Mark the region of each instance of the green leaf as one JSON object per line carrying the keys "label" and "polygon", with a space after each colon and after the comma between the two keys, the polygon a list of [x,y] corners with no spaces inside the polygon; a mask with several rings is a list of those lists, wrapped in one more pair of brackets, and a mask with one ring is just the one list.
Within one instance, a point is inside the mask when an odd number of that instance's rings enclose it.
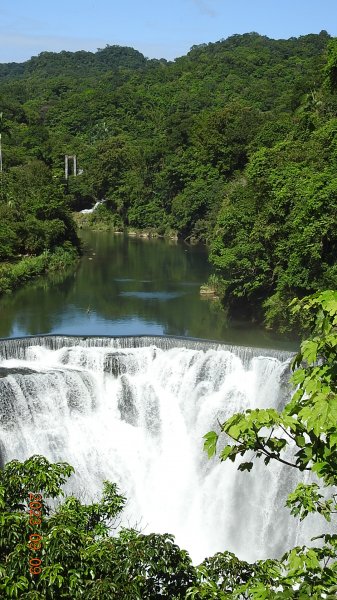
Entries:
{"label": "green leaf", "polygon": [[313,340],[308,340],[303,343],[301,347],[303,356],[303,359],[309,363],[309,364],[315,362],[317,359],[318,342]]}
{"label": "green leaf", "polygon": [[329,439],[331,448],[337,446],[337,431],[335,432],[330,434]]}
{"label": "green leaf", "polygon": [[247,470],[248,471],[250,472],[253,467],[253,462],[243,462],[245,463],[241,463],[238,467],[238,470],[243,471]]}
{"label": "green leaf", "polygon": [[306,373],[304,369],[297,369],[293,374],[291,378],[292,382],[296,385],[297,385],[303,382],[306,376]]}
{"label": "green leaf", "polygon": [[330,316],[334,316],[337,312],[337,301],[336,299],[332,299],[325,303],[325,310],[330,313],[329,314]]}
{"label": "green leaf", "polygon": [[203,449],[207,452],[208,456],[208,458],[210,458],[214,456],[216,452],[217,443],[218,439],[218,435],[215,431],[210,431],[203,436],[204,441],[205,440]]}
{"label": "green leaf", "polygon": [[296,444],[300,447],[304,447],[305,445],[305,440],[304,436],[300,435],[298,436],[296,436],[295,439]]}
{"label": "green leaf", "polygon": [[236,450],[236,447],[229,445],[228,445],[224,447],[220,455],[220,459],[223,461],[224,461],[229,457],[230,457],[234,450]]}

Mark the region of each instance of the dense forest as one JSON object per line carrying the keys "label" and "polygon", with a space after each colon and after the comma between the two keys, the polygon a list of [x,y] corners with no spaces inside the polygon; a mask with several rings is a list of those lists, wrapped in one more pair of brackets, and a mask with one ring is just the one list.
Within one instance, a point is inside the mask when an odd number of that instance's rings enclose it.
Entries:
{"label": "dense forest", "polygon": [[[185,240],[207,242],[214,271],[211,282],[231,310],[261,317],[269,326],[286,327],[290,320],[287,304],[291,298],[336,285],[336,134],[337,128],[336,43],[324,30],[318,35],[313,34],[287,40],[273,40],[255,33],[236,35],[218,42],[193,46],[188,54],[173,61],[148,59],[132,48],[109,46],[96,52],[44,52],[23,64],[0,64],[0,120],[3,169],[1,175],[0,290],[10,289],[27,271],[43,269],[56,253],[61,261],[78,243],[71,212],[92,206],[97,200],[106,199],[94,216],[113,228],[148,228],[162,234],[174,231]],[[64,180],[64,154],[77,155],[80,175]]]}

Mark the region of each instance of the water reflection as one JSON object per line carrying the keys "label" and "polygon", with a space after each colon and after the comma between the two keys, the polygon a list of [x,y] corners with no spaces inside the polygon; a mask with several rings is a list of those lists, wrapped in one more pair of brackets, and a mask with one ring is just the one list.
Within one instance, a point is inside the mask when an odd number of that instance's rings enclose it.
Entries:
{"label": "water reflection", "polygon": [[0,303],[0,336],[5,337],[43,333],[61,333],[95,335],[126,335],[155,334],[178,335],[222,340],[238,344],[295,349],[297,344],[286,338],[242,322],[229,324],[224,313],[215,309],[211,302],[200,298],[198,287],[207,280],[210,270],[205,249],[199,246],[189,247],[183,244],[168,243],[163,240],[139,239],[114,235],[104,232],[82,232],[85,253],[78,265],[69,271],[40,279],[13,294],[2,299]]}

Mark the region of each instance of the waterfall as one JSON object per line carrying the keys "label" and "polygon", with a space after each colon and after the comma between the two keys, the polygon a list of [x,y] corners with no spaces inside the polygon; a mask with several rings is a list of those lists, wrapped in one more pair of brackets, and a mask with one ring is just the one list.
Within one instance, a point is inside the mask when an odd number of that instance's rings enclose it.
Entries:
{"label": "waterfall", "polygon": [[102,204],[106,202],[106,199],[102,199],[104,200],[97,201],[93,207],[88,209],[84,209],[80,211],[79,212],[83,214],[91,214]]}
{"label": "waterfall", "polygon": [[195,563],[218,551],[229,550],[248,560],[279,555],[298,540],[299,532],[295,521],[284,507],[286,495],[294,486],[293,474],[279,463],[268,468],[260,463],[249,473],[240,473],[232,463],[219,463],[218,459],[208,460],[203,450],[203,435],[232,414],[249,408],[280,407],[289,395],[288,385],[290,353],[231,346],[217,343],[166,337],[105,337],[39,336],[0,341],[0,447],[2,463],[14,459],[24,460],[34,454],[42,454],[52,461],[67,461],[76,468],[76,474],[67,485],[88,502],[96,498],[105,479],[117,482],[121,491],[129,499],[122,519],[125,524],[139,527],[145,532],[174,533],[178,544],[189,551]]}

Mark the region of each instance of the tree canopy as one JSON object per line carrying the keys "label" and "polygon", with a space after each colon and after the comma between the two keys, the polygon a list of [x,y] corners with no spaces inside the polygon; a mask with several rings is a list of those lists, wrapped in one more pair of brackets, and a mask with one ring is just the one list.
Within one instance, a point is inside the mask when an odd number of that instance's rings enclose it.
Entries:
{"label": "tree canopy", "polygon": [[5,598],[49,599],[60,598],[70,599],[82,598],[102,600],[121,597],[126,600],[157,599],[182,599],[190,585],[197,580],[188,553],[179,549],[170,534],[143,534],[131,529],[120,528],[118,519],[126,500],[119,492],[116,484],[105,481],[100,501],[86,505],[73,495],[65,495],[62,486],[73,472],[72,467],[65,463],[51,463],[42,456],[34,456],[22,463],[16,460],[7,463],[0,473],[0,584],[1,596]]}

